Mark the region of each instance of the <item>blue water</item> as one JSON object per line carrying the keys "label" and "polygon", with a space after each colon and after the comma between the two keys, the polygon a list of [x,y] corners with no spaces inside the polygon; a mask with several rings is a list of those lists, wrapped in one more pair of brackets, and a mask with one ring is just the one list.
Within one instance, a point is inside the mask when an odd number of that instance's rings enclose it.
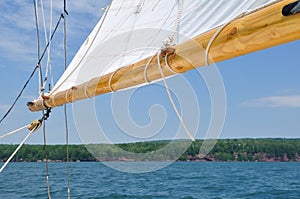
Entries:
{"label": "blue water", "polygon": [[[105,198],[109,199],[114,198],[140,198],[144,199],[159,198],[167,199],[182,198],[252,198],[300,198],[300,163],[244,163],[240,162],[230,163],[202,162],[176,162],[167,167],[157,171],[139,174],[122,172],[112,169],[100,163],[93,162],[85,163],[81,162],[79,163],[71,163],[71,197],[83,199],[88,198]],[[45,163],[11,163],[0,175],[0,199],[35,198],[47,198],[46,182],[45,177]],[[52,198],[67,198],[67,171],[65,163],[50,163],[49,168]],[[147,168],[157,164],[163,164],[158,162],[135,163],[133,162],[121,163],[112,163],[138,170],[141,167]]]}

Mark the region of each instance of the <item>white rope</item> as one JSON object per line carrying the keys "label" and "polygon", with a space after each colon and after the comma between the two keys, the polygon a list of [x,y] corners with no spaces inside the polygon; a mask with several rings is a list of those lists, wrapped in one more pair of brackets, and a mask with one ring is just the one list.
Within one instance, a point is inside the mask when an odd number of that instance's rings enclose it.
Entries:
{"label": "white rope", "polygon": [[179,73],[177,72],[170,67],[168,63],[168,53],[166,53],[165,60],[166,68],[167,66],[168,70],[170,70],[172,73],[177,74]]}
{"label": "white rope", "polygon": [[209,51],[211,47],[212,44],[218,36],[224,29],[226,27],[235,20],[248,15],[258,11],[269,6],[277,3],[284,0],[275,0],[271,2],[269,2],[269,3],[256,8],[256,9],[250,11],[246,11],[240,14],[229,21],[221,26],[220,27],[216,33],[213,36],[210,40],[206,48],[205,55],[205,65],[208,66],[210,65],[209,60]]}
{"label": "white rope", "polygon": [[209,60],[209,51],[211,47],[212,44],[218,36],[224,29],[226,27],[233,21],[246,15],[249,14],[249,11],[246,11],[242,13],[235,17],[231,20],[221,26],[220,27],[216,33],[215,31],[215,33],[211,39],[210,40],[206,48],[205,55],[205,65],[208,66],[210,65]]}
{"label": "white rope", "polygon": [[209,60],[209,51],[212,44],[218,36],[223,30],[224,28],[232,22],[232,20],[228,22],[221,26],[218,30],[213,36],[210,40],[206,48],[205,55],[205,65],[208,66],[210,65]]}
{"label": "white rope", "polygon": [[178,0],[178,11],[176,20],[173,34],[174,38],[176,36],[177,41],[176,41],[178,44],[179,40],[179,30],[180,22],[183,10],[183,0]]}
{"label": "white rope", "polygon": [[151,80],[150,82],[147,76],[147,70],[150,64],[156,55],[155,53],[148,61],[144,69],[144,79],[147,83],[151,83]]}
{"label": "white rope", "polygon": [[45,158],[46,174],[46,183],[47,187],[48,199],[51,199],[50,181],[49,180],[49,172],[48,157],[46,149],[46,123],[43,123],[43,129],[44,145],[44,154]]}
{"label": "white rope", "polygon": [[24,126],[18,129],[12,131],[0,136],[0,140],[1,139],[8,136],[18,132],[22,130],[27,128],[29,126],[27,125]]}
{"label": "white rope", "polygon": [[108,86],[111,92],[115,92],[115,89],[114,91],[111,85],[111,83],[113,76],[122,68],[118,68],[120,69],[115,70],[110,76],[108,83]]}
{"label": "white rope", "polygon": [[84,90],[84,94],[86,98],[91,98],[88,94],[88,88],[90,81],[88,81],[85,86]]}
{"label": "white rope", "polygon": [[[47,30],[45,16],[43,2],[43,0],[40,0],[41,8],[42,18],[43,22],[44,34],[46,46],[48,42],[49,44],[48,43],[47,54],[47,62],[45,74],[45,78],[43,84],[41,88],[41,92],[42,91],[45,89],[47,82],[49,70],[50,70],[51,80],[52,86],[53,84],[53,79],[52,75],[53,75],[52,71],[51,60],[51,43],[50,36],[48,39]],[[49,35],[53,34],[52,33],[52,12],[53,8],[52,4],[52,0],[51,0],[50,5],[50,33]]]}
{"label": "white rope", "polygon": [[[49,67],[50,77],[50,81],[52,86],[54,85],[54,81],[53,76],[51,60],[51,52],[50,54],[51,50],[51,39],[49,39],[49,45],[48,49],[49,48],[47,64],[47,76],[45,77],[48,77],[48,65]],[[53,0],[51,0],[50,3],[50,19],[49,32],[49,36],[50,38],[52,34],[53,22]]]}
{"label": "white rope", "polygon": [[105,11],[104,16],[103,14],[103,19],[99,27],[96,32],[94,38],[93,36],[91,43],[90,41],[90,45],[87,48],[87,49],[75,67],[70,72],[60,84],[56,85],[57,87],[50,92],[53,93],[59,89],[67,80],[77,69],[80,65],[83,60],[85,59],[93,44],[102,27],[110,9],[113,1],[111,1],[109,5]]}
{"label": "white rope", "polygon": [[23,140],[20,144],[15,150],[5,163],[1,168],[0,171],[0,173],[4,170],[7,165],[15,155],[22,146],[30,136],[36,129],[37,128],[35,128],[31,130]]}
{"label": "white rope", "polygon": [[49,175],[46,175],[46,181],[47,187],[48,199],[51,199],[51,193],[50,188]]}
{"label": "white rope", "polygon": [[167,83],[166,78],[163,71],[162,67],[160,63],[161,49],[157,55],[157,58],[158,66],[161,76],[162,76],[165,87],[167,93],[171,103],[179,119],[187,134],[193,142],[194,140],[195,142],[195,139],[190,132],[187,127],[181,115],[180,114],[178,109],[171,94]]}
{"label": "white rope", "polygon": [[[38,4],[37,0],[34,0],[34,6],[36,21],[37,38],[38,52],[38,60],[40,60],[40,46],[39,27],[38,23],[39,24],[38,8]],[[39,63],[38,66],[39,73],[38,78],[38,93],[41,94],[41,90],[40,89],[42,85],[41,73],[41,67]]]}

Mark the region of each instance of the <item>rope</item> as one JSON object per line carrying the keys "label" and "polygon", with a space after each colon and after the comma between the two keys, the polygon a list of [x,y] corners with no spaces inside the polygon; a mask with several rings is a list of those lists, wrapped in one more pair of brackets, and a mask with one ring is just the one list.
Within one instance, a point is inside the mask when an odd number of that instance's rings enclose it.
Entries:
{"label": "rope", "polygon": [[30,81],[34,75],[35,71],[38,69],[38,65],[36,65],[36,66],[32,72],[28,79],[25,83],[23,87],[18,95],[11,106],[7,111],[1,119],[0,122],[1,124],[2,122],[8,115],[14,107],[17,101],[18,101],[22,94],[25,89]]}
{"label": "rope", "polygon": [[167,70],[169,70],[174,74],[179,74],[169,66],[168,61],[168,53],[166,53],[165,60],[166,67],[169,69]]}
{"label": "rope", "polygon": [[[38,23],[39,25],[38,11],[37,0],[33,0],[34,4],[34,9],[36,26],[37,42],[37,47],[38,61],[40,58],[40,42],[39,31],[39,27]],[[38,82],[39,88],[38,86],[39,90],[38,92],[40,92],[40,89],[43,83],[42,80],[42,70],[40,66],[41,65],[38,65],[39,71]]]}
{"label": "rope", "polygon": [[4,138],[11,135],[16,133],[28,127],[28,125],[26,125],[18,129],[12,131],[0,136],[0,139]]}
{"label": "rope", "polygon": [[33,128],[26,136],[22,141],[20,144],[11,155],[7,160],[3,166],[1,167],[0,172],[0,173],[4,170],[7,165],[19,150],[23,145],[26,141],[31,135],[33,133],[37,130],[37,126],[36,128]]}
{"label": "rope", "polygon": [[182,14],[183,8],[183,0],[178,0],[178,11],[175,25],[173,33],[174,38],[176,34],[177,41],[176,41],[178,44],[179,40],[179,34],[178,36],[179,30],[180,22]]}
{"label": "rope", "polygon": [[70,168],[69,151],[69,133],[68,126],[67,111],[67,107],[65,103],[64,108],[64,112],[65,124],[66,140],[66,160],[68,176],[68,199],[70,199],[70,177],[71,175]]}
{"label": "rope", "polygon": [[147,74],[147,70],[150,64],[156,55],[155,53],[148,61],[144,69],[144,78],[147,83],[148,83],[152,82],[148,80]]}
{"label": "rope", "polygon": [[31,74],[27,81],[25,83],[23,87],[18,95],[11,106],[2,118],[1,117],[0,124],[4,120],[11,111],[21,96],[23,92],[34,75],[35,71],[39,68],[41,62],[45,54],[47,49],[49,46],[49,42],[51,42],[56,32],[62,18],[62,14],[59,19],[51,36],[49,41],[44,49],[42,54],[38,61],[38,62]]}
{"label": "rope", "polygon": [[114,75],[122,68],[118,68],[120,69],[115,70],[110,76],[108,83],[108,86],[111,92],[115,92],[116,91],[112,88],[111,83],[112,80]]}
{"label": "rope", "polygon": [[250,11],[246,11],[240,14],[229,21],[221,26],[220,27],[216,33],[213,36],[210,40],[206,48],[205,55],[205,65],[208,66],[210,65],[209,60],[209,51],[211,47],[211,46],[215,40],[218,36],[225,28],[226,27],[235,20],[253,13],[258,11],[271,5],[273,5],[279,2],[284,1],[282,0],[275,0],[273,1],[268,3],[264,5],[260,6],[255,9]]}
{"label": "rope", "polygon": [[[51,68],[51,40],[48,39],[46,24],[45,15],[44,11],[43,0],[40,0],[42,16],[43,23],[44,35],[45,41],[47,46],[48,43],[47,54],[47,58],[48,56],[47,62],[45,74],[45,77],[42,86],[40,88],[41,91],[39,92],[43,92],[45,89],[47,82],[48,78],[49,68]],[[52,27],[52,0],[51,0],[50,5],[51,9],[50,7],[50,34],[48,35],[51,35]],[[52,71],[52,69],[50,70]],[[50,73],[52,74],[52,72]]]}
{"label": "rope", "polygon": [[188,129],[181,115],[180,114],[178,109],[171,94],[167,83],[166,78],[163,71],[161,64],[160,65],[161,49],[157,55],[157,58],[158,66],[161,76],[162,76],[166,91],[168,95],[170,101],[179,119],[187,134],[193,142],[195,139],[192,135],[190,131]]}
{"label": "rope", "polygon": [[[68,127],[67,110],[67,106],[68,105],[64,104],[64,115],[65,123],[66,141],[66,163],[68,175],[68,186],[67,191],[68,195],[68,199],[70,199],[70,177],[71,175],[70,170],[69,153],[69,132]],[[68,13],[66,10],[66,0],[64,0],[64,20],[64,70],[66,70],[67,66],[67,38],[66,21],[66,15],[68,15]]]}
{"label": "rope", "polygon": [[52,90],[52,94],[53,93],[61,87],[67,80],[77,69],[85,58],[92,46],[92,45],[94,42],[102,27],[106,18],[111,7],[113,1],[111,1],[109,5],[105,11],[102,22],[101,23],[96,33],[94,38],[92,40],[89,47],[88,47],[86,51],[83,55],[78,63],[68,75],[59,85],[58,84],[56,88]]}
{"label": "rope", "polygon": [[49,180],[49,169],[48,158],[46,146],[47,145],[46,142],[47,144],[46,139],[46,125],[44,122],[43,127],[43,131],[44,145],[43,147],[45,159],[46,161],[45,160],[46,172],[46,183],[47,187],[48,199],[51,199],[50,185]]}
{"label": "rope", "polygon": [[[50,3],[50,20],[49,31],[49,35],[51,35],[53,26],[53,1],[51,0]],[[49,58],[48,63],[47,61],[47,66],[49,62],[50,76],[50,80],[52,87],[54,84],[54,82],[52,69],[51,58],[51,53],[48,58]],[[49,51],[50,53],[50,48]],[[50,87],[49,90],[51,89]]]}

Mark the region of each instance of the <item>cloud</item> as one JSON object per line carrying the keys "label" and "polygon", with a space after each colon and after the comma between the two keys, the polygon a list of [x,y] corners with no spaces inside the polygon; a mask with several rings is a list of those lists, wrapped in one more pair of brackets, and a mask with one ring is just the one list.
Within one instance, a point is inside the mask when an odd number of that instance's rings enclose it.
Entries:
{"label": "cloud", "polygon": [[[8,66],[10,62],[22,63],[24,65],[31,64],[36,59],[37,49],[37,42],[35,24],[34,7],[32,1],[17,0],[13,1],[5,0],[0,1],[0,22],[1,30],[0,35],[1,39],[0,46],[0,67],[4,68]],[[101,7],[107,5],[107,1],[98,1],[82,0],[80,1],[73,1],[68,3],[67,8],[69,15],[67,18],[67,23],[68,45],[70,45],[69,51],[71,51],[73,55],[102,15]],[[52,44],[52,57],[56,57],[61,58],[62,56],[61,49],[62,51],[62,25],[62,21],[58,29]],[[57,0],[53,0],[53,29],[56,24],[59,17],[63,9],[63,1]],[[44,1],[45,18],[47,29],[47,34],[49,34],[50,14],[50,1]],[[39,6],[39,22],[41,45],[42,51],[45,45],[41,9]]]}
{"label": "cloud", "polygon": [[300,108],[300,95],[291,95],[289,96],[272,96],[255,99],[246,101],[241,104],[242,106],[251,107],[258,107],[277,108],[281,107],[288,108]]}

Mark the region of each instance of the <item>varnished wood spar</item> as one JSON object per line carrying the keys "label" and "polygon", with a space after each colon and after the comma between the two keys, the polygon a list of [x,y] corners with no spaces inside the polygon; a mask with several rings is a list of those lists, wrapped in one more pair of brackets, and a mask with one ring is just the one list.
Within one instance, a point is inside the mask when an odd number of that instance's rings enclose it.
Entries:
{"label": "varnished wood spar", "polygon": [[[283,7],[295,0],[285,0],[246,16],[233,21],[227,26],[224,29],[214,41],[209,51],[210,57],[214,62],[218,62],[274,46],[288,42],[300,39],[300,14],[284,17],[281,13]],[[204,65],[205,49],[218,28],[214,29],[176,46],[176,56],[170,56],[168,60],[171,68],[179,73],[183,73],[194,68],[195,66],[199,67]],[[89,97],[111,92],[108,84],[111,73],[101,77],[93,79],[77,86],[50,96],[44,100],[44,104],[48,107],[53,107],[62,105],[71,102]],[[134,64],[126,66],[118,70],[114,75],[111,82],[111,86],[114,91],[145,83],[144,74],[144,69],[150,57]],[[157,58],[155,57],[149,66],[147,72],[148,80],[153,81],[161,78],[157,65]],[[38,111],[44,109],[42,98],[28,104],[30,111]],[[160,61],[163,68],[165,76],[169,76],[174,74],[167,69],[163,60]]]}

